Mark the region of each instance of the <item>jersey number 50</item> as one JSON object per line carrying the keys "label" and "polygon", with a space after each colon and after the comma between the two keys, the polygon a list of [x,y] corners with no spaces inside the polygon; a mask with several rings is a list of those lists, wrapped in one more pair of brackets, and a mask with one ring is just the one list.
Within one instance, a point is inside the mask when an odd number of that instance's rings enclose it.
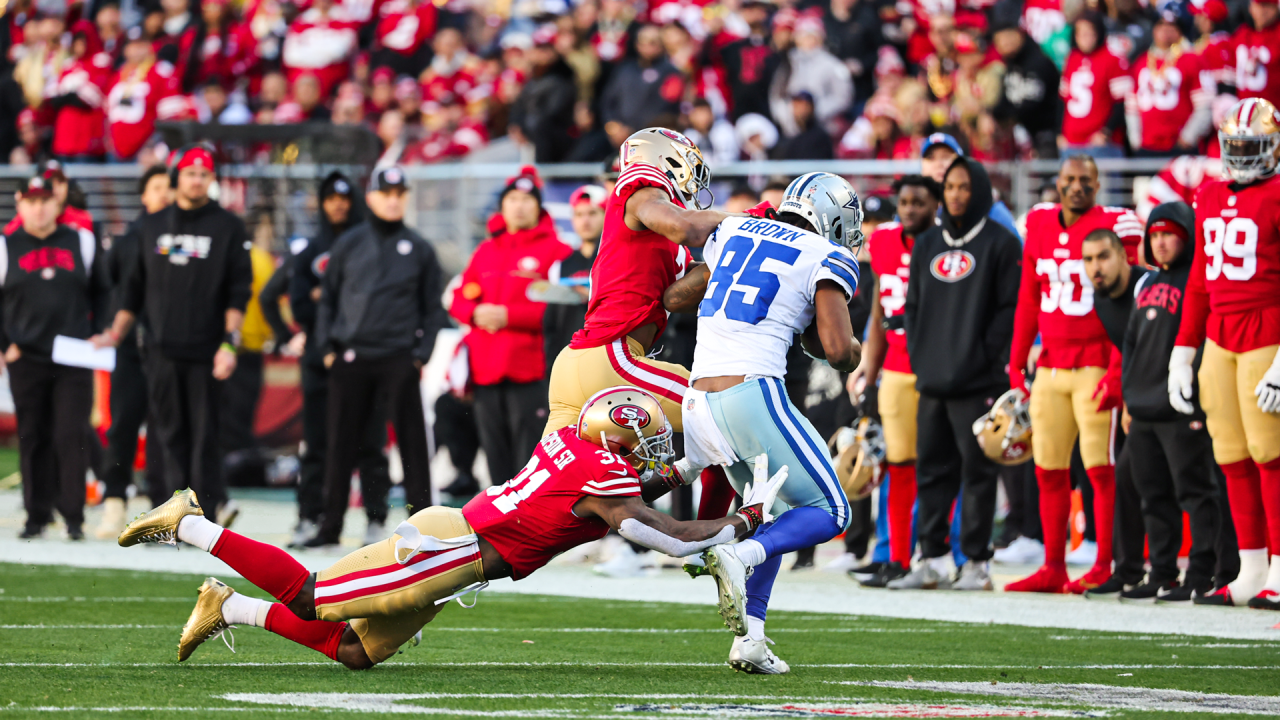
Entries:
{"label": "jersey number 50", "polygon": [[763,263],[770,259],[792,266],[802,252],[797,248],[763,240],[757,249],[752,238],[736,234],[726,242],[708,285],[708,293],[699,305],[699,317],[714,316],[723,306],[725,318],[756,325],[767,316],[771,304],[780,289],[780,280],[776,274],[762,270]]}
{"label": "jersey number 50", "polygon": [[[1220,217],[1204,219],[1203,228],[1205,238],[1204,247],[1206,260],[1205,273],[1206,280],[1215,280],[1222,276],[1231,281],[1246,281],[1254,276],[1257,264],[1256,252],[1258,239],[1258,227],[1252,219],[1241,217],[1232,218],[1229,222]],[[1240,264],[1227,264],[1226,257],[1238,260]]]}

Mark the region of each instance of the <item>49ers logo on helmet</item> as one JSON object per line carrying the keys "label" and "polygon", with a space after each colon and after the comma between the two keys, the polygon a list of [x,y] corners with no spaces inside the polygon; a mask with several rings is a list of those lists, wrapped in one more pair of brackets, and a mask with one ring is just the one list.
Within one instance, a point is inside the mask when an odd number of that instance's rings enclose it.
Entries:
{"label": "49ers logo on helmet", "polygon": [[940,254],[933,259],[930,264],[930,270],[934,277],[941,281],[950,283],[959,281],[971,274],[975,267],[975,259],[969,252],[961,250],[952,250]]}
{"label": "49ers logo on helmet", "polygon": [[646,411],[638,406],[632,405],[619,405],[610,411],[610,419],[616,424],[623,427],[631,427],[632,423],[637,423],[640,428],[646,427],[650,422],[650,416]]}
{"label": "49ers logo on helmet", "polygon": [[687,147],[694,147],[688,138],[677,132],[664,128],[658,128],[659,133],[678,143]]}
{"label": "49ers logo on helmet", "polygon": [[1027,456],[1030,452],[1030,448],[1029,443],[1022,441],[1012,441],[1007,447],[1003,449],[1002,454],[1003,458],[1008,461],[1015,461]]}

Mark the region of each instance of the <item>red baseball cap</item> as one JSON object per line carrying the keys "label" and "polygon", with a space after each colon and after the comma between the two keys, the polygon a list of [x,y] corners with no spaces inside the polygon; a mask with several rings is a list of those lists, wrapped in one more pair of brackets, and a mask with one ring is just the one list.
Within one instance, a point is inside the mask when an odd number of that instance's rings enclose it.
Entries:
{"label": "red baseball cap", "polygon": [[1192,15],[1201,15],[1206,16],[1212,23],[1219,23],[1225,21],[1229,15],[1229,11],[1223,0],[1204,0],[1198,3],[1194,2],[1190,4],[1190,11]]}
{"label": "red baseball cap", "polygon": [[201,167],[213,171],[215,167],[213,156],[208,149],[200,146],[196,146],[187,150],[177,159],[177,163],[175,168],[178,172],[188,167]]}
{"label": "red baseball cap", "polygon": [[571,195],[569,203],[571,207],[576,207],[579,203],[586,202],[596,207],[603,208],[607,199],[607,193],[604,188],[598,185],[585,185],[576,189]]}
{"label": "red baseball cap", "polygon": [[38,175],[28,179],[26,183],[22,186],[19,192],[24,199],[28,199],[52,197],[53,193],[51,182],[41,175]]}

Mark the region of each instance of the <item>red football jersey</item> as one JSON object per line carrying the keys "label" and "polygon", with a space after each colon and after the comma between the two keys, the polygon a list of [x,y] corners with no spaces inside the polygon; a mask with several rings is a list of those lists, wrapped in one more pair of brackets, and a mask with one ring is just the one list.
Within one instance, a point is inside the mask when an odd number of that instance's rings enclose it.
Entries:
{"label": "red football jersey", "polygon": [[312,73],[317,77],[321,86],[321,97],[328,97],[334,88],[349,76],[349,61],[358,49],[358,36],[359,24],[348,17],[341,6],[334,6],[327,15],[314,8],[302,13],[289,27],[282,45],[281,58],[290,86],[303,74]]}
{"label": "red football jersey", "polygon": [[78,102],[63,103],[57,110],[52,141],[52,149],[55,155],[66,157],[85,155],[100,156],[104,151],[105,119],[105,85],[109,79],[110,57],[104,53],[97,53],[89,57],[82,58],[69,63],[64,67],[55,89],[54,96],[74,96]]}
{"label": "red football jersey", "polygon": [[1112,345],[1093,307],[1093,286],[1085,271],[1082,253],[1082,241],[1092,231],[1101,228],[1111,229],[1122,239],[1132,263],[1136,261],[1136,248],[1143,238],[1144,227],[1131,210],[1096,205],[1068,228],[1063,228],[1059,204],[1044,203],[1035,206],[1026,218],[1026,236],[1020,293],[1010,362],[1016,367],[1025,367],[1031,345],[1038,331],[1044,346],[1037,366],[1051,368],[1108,367]]}
{"label": "red football jersey", "polygon": [[1061,7],[1061,0],[1027,0],[1023,6],[1022,25],[1029,36],[1042,45],[1048,42],[1051,37],[1066,26],[1066,19]]}
{"label": "red football jersey", "polygon": [[1088,56],[1074,49],[1068,56],[1060,82],[1059,92],[1064,101],[1065,111],[1063,117],[1062,134],[1071,145],[1084,145],[1090,143],[1093,135],[1103,130],[1116,102],[1123,102],[1132,85],[1126,61],[1114,55],[1104,46]]}
{"label": "red football jersey", "polygon": [[514,579],[521,579],[548,563],[553,557],[574,547],[604,537],[610,527],[597,517],[581,518],[574,514],[573,505],[586,495],[610,498],[638,497],[641,493],[640,481],[634,469],[622,458],[578,437],[576,427],[570,426],[551,433],[542,438],[529,462],[517,476],[504,484],[492,487],[470,500],[463,508],[464,516],[475,532],[489,542],[512,567]]}
{"label": "red football jersey", "polygon": [[1149,182],[1147,193],[1147,197],[1139,212],[1140,216],[1144,215],[1157,205],[1167,202],[1179,202],[1192,203],[1196,192],[1204,182],[1223,179],[1224,175],[1221,158],[1189,155],[1175,158]]}
{"label": "red football jersey", "polygon": [[376,39],[379,46],[406,56],[413,56],[428,39],[434,35],[436,24],[436,9],[434,3],[425,3],[411,11],[407,8],[387,15],[379,20],[376,30]]}
{"label": "red football jersey", "polygon": [[171,64],[161,61],[147,68],[122,67],[118,73],[107,96],[107,116],[112,152],[121,159],[133,158],[153,134],[159,101],[178,92],[178,79]]}
{"label": "red football jersey", "polygon": [[1197,249],[1185,294],[1186,299],[1177,344],[1197,348],[1206,335],[1221,347],[1233,352],[1243,352],[1280,343],[1280,177],[1275,177],[1235,190],[1226,180],[1207,183],[1200,188],[1195,200]]}
{"label": "red football jersey", "polygon": [[1158,58],[1149,50],[1133,66],[1133,80],[1136,103],[1141,119],[1141,147],[1146,150],[1167,151],[1176,147],[1184,127],[1196,107],[1201,107],[1211,102],[1216,88],[1210,72],[1204,69],[1200,56],[1189,52]]}
{"label": "red football jersey", "polygon": [[[905,312],[905,301],[908,285],[910,260],[914,239],[905,237],[901,223],[893,222],[880,225],[868,238],[868,248],[871,258],[871,267],[877,278],[880,304],[886,319],[901,315]],[[904,328],[886,331],[887,351],[883,367],[887,370],[904,373],[912,373]]]}
{"label": "red football jersey", "polygon": [[633,162],[620,175],[614,190],[607,201],[603,235],[591,275],[591,292],[584,327],[573,336],[569,347],[580,349],[603,346],[648,323],[656,323],[659,337],[667,324],[667,313],[662,303],[663,292],[686,272],[690,259],[687,249],[651,230],[633,231],[624,222],[627,200],[638,190],[649,186],[663,189],[677,206],[685,207],[681,197],[671,180],[657,167]]}
{"label": "red football jersey", "polygon": [[1259,32],[1246,24],[1240,27],[1232,37],[1227,53],[1228,73],[1233,72],[1238,98],[1260,97],[1269,101],[1274,105],[1280,106],[1280,21]]}

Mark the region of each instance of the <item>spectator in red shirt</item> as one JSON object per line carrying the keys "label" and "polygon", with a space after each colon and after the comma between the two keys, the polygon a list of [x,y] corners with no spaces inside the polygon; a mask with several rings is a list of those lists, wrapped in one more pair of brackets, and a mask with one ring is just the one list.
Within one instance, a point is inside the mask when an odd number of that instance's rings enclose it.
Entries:
{"label": "spectator in red shirt", "polygon": [[377,23],[375,35],[375,49],[371,58],[371,67],[389,67],[399,74],[404,74],[416,77],[426,68],[432,57],[431,47],[428,42],[436,32],[437,14],[435,4],[429,0],[407,0],[399,8],[384,15]]}
{"label": "spectator in red shirt", "polygon": [[71,57],[64,66],[49,101],[56,109],[52,149],[55,155],[64,161],[101,161],[105,152],[104,138],[105,130],[105,89],[111,69],[109,56],[100,53],[94,26],[84,19],[73,24],[72,34]]}
{"label": "spectator in red shirt", "polygon": [[1280,8],[1275,0],[1255,0],[1249,4],[1250,22],[1237,29],[1230,40],[1227,73],[1232,76],[1239,98],[1261,97],[1280,107]]}
{"label": "spectator in red shirt", "polygon": [[154,131],[158,105],[161,100],[178,93],[177,79],[171,63],[156,60],[153,47],[138,26],[129,30],[124,51],[125,62],[116,74],[107,96],[107,111],[109,150],[112,156],[119,160],[131,160],[137,155]]}
{"label": "spectator in red shirt", "polygon": [[1123,157],[1123,147],[1117,144],[1115,134],[1124,122],[1123,101],[1131,92],[1133,80],[1126,60],[1113,54],[1105,43],[1106,32],[1102,17],[1096,13],[1086,13],[1073,24],[1071,42],[1072,48],[1067,58],[1058,91],[1065,106],[1059,144],[1065,155],[1084,152],[1096,157]]}
{"label": "spectator in red shirt", "polygon": [[455,291],[449,314],[472,329],[464,339],[469,355],[470,378],[474,388],[476,422],[492,479],[514,477],[520,466],[520,459],[529,455],[538,442],[547,416],[546,360],[544,355],[543,318],[546,305],[528,300],[527,289],[532,282],[547,279],[551,268],[571,254],[572,250],[558,239],[551,218],[542,207],[540,181],[534,168],[526,166],[517,177],[511,178],[500,196],[500,213],[489,221],[493,237],[480,244],[462,275],[461,284]]}
{"label": "spectator in red shirt", "polygon": [[286,75],[291,82],[306,72],[313,72],[319,81],[321,98],[328,98],[334,88],[348,76],[350,61],[358,47],[358,23],[350,19],[341,5],[334,5],[332,0],[313,0],[311,7],[300,15],[290,25],[282,46],[281,56]]}
{"label": "spectator in red shirt", "polygon": [[1172,10],[1164,10],[1153,29],[1152,47],[1136,61],[1132,70],[1133,86],[1125,106],[1130,142],[1138,156],[1157,157],[1197,152],[1201,141],[1211,129],[1211,107],[1216,88],[1211,72],[1205,69],[1199,56],[1193,52],[1178,23],[1179,19]]}

